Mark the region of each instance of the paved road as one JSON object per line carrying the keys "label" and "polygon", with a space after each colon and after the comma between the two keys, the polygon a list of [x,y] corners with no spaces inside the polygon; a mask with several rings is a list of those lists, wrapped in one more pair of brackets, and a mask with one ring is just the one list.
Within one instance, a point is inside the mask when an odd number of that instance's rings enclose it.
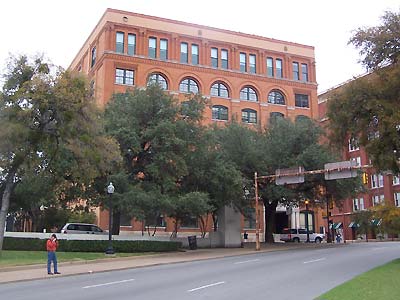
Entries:
{"label": "paved road", "polygon": [[0,298],[17,300],[22,299],[36,300],[51,299],[61,300],[68,299],[79,299],[92,300],[112,299],[121,300],[130,299],[151,300],[168,299],[172,300],[203,299],[228,300],[243,299],[271,299],[275,300],[294,299],[310,300],[333,287],[354,277],[374,267],[400,257],[400,242],[388,242],[386,243],[369,243],[355,244],[333,248],[301,249],[241,256],[142,268],[102,273],[57,278],[53,277],[49,279],[0,285]]}

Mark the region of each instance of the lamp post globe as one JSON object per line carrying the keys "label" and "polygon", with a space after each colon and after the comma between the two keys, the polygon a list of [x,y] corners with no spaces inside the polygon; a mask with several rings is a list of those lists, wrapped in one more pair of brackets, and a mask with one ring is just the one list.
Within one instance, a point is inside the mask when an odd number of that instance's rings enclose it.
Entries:
{"label": "lamp post globe", "polygon": [[112,183],[111,181],[107,187],[107,192],[109,196],[109,223],[108,227],[109,235],[108,241],[109,240],[108,248],[106,249],[105,253],[109,255],[113,255],[115,252],[112,246],[112,204],[112,194],[113,194],[115,189]]}

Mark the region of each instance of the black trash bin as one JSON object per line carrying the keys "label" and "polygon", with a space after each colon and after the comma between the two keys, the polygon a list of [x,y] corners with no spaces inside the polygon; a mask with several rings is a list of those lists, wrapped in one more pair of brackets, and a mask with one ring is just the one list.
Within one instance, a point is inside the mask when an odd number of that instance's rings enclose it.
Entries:
{"label": "black trash bin", "polygon": [[189,249],[192,250],[196,250],[197,248],[197,243],[196,236],[188,236]]}

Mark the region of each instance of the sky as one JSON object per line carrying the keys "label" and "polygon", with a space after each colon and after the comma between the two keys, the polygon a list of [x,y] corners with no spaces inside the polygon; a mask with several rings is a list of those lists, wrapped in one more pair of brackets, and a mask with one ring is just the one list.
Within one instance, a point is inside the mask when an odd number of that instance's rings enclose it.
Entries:
{"label": "sky", "polygon": [[225,29],[308,45],[315,47],[317,80],[319,93],[366,72],[359,62],[360,57],[358,51],[347,42],[357,28],[375,26],[381,23],[380,17],[387,11],[400,11],[400,0],[338,0],[334,1],[322,0],[281,0],[277,1],[255,0],[238,1],[232,0],[202,0],[189,2],[173,0],[80,0],[14,0],[0,2],[0,74],[4,73],[9,55],[25,54],[29,56],[43,54],[55,64],[67,68],[107,8],[112,8]]}

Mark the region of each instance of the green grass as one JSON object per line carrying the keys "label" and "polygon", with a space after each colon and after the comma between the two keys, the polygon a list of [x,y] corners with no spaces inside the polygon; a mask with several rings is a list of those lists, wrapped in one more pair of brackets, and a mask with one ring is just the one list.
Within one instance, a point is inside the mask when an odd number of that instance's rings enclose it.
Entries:
{"label": "green grass", "polygon": [[[2,250],[0,258],[0,268],[5,267],[24,265],[41,264],[45,264],[47,261],[47,251],[22,251]],[[103,253],[77,252],[57,252],[57,259],[59,263],[65,262],[78,261],[83,261],[100,259],[109,258]],[[117,253],[115,257],[124,257],[146,255],[155,253],[147,252],[145,253]]]}
{"label": "green grass", "polygon": [[366,272],[343,284],[338,286],[317,298],[317,299],[322,300],[375,300],[381,299],[390,300],[396,300],[400,299],[400,258],[389,263]]}

